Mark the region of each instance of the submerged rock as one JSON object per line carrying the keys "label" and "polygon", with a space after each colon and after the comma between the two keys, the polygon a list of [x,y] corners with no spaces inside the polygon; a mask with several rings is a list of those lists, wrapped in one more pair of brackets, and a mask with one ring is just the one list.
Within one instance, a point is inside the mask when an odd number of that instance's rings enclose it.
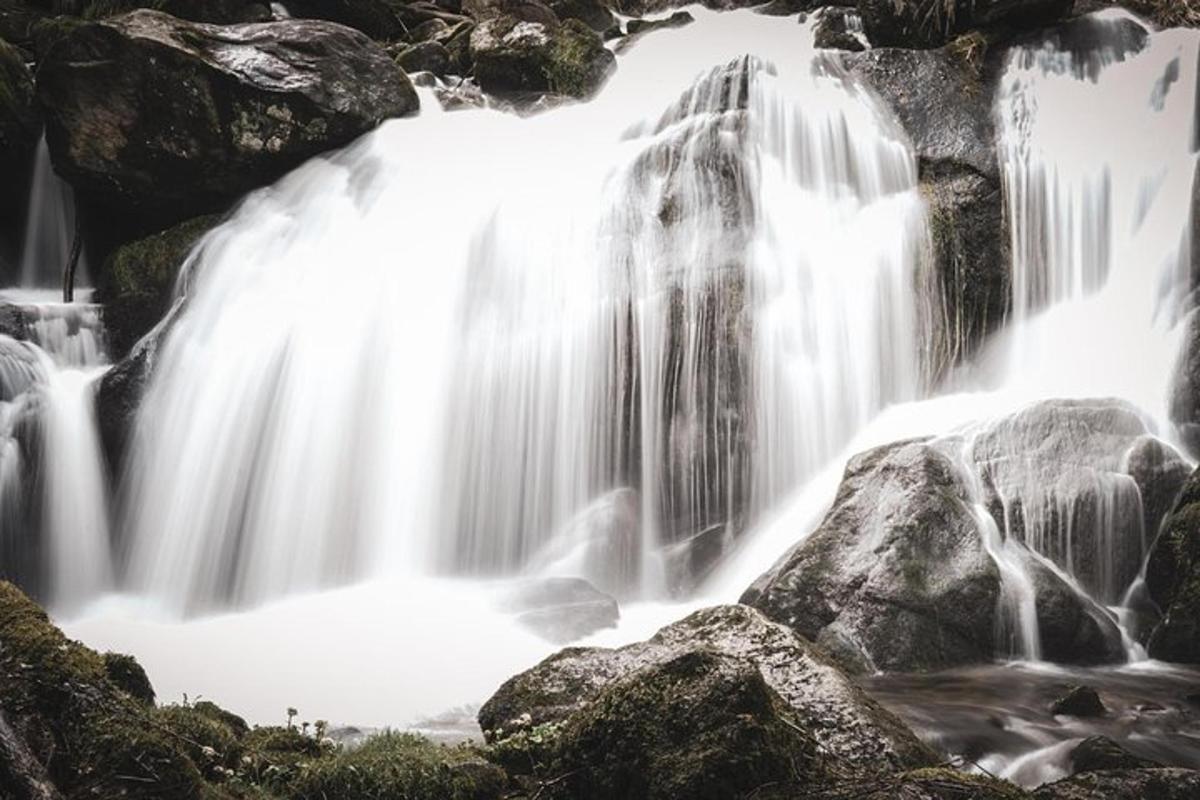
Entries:
{"label": "submerged rock", "polygon": [[53,48],[39,70],[38,96],[46,111],[48,139],[56,169],[89,197],[119,204],[153,220],[172,221],[200,212],[223,207],[246,191],[270,182],[312,155],[343,145],[387,119],[415,112],[419,99],[402,70],[363,34],[329,22],[305,20],[226,26],[185,22],[158,12],[143,10],[110,20],[79,25]]}
{"label": "submerged rock", "polygon": [[1148,649],[1152,657],[1175,662],[1200,663],[1200,469],[1188,478],[1173,510],[1164,523],[1147,562],[1145,579],[1148,592],[1164,615],[1151,635]]}
{"label": "submerged rock", "polygon": [[1085,739],[1071,751],[1070,758],[1072,774],[1105,770],[1151,768],[1161,766],[1154,762],[1131,754],[1116,742],[1105,736],[1093,736]]}
{"label": "submerged rock", "polygon": [[[700,611],[663,629],[647,641],[614,650],[599,648],[567,648],[504,683],[479,711],[479,721],[488,741],[498,745],[529,730],[598,724],[596,707],[608,690],[642,669],[659,667],[688,654],[710,652],[754,666],[761,674],[766,686],[778,694],[800,728],[809,732],[825,753],[851,771],[870,772],[919,767],[935,763],[937,759],[895,716],[887,712],[847,679],[820,651],[795,633],[744,606],[723,606]],[[629,697],[619,689],[615,697]]]}
{"label": "submerged rock", "polygon": [[1064,695],[1054,701],[1050,710],[1053,715],[1066,715],[1078,717],[1097,717],[1106,714],[1107,710],[1096,690],[1088,686],[1072,686]]}
{"label": "submerged rock", "polygon": [[486,92],[502,94],[527,93],[555,93],[585,99],[596,91],[615,67],[615,57],[604,45],[598,34],[579,20],[571,19],[561,23],[523,21],[509,13],[485,19],[470,33],[470,46],[476,80]]}
{"label": "submerged rock", "polygon": [[615,627],[619,619],[619,609],[616,600],[580,578],[545,578],[530,581],[520,587],[502,602],[502,608],[515,613],[520,624],[551,642],[566,643],[577,640],[603,629]]}

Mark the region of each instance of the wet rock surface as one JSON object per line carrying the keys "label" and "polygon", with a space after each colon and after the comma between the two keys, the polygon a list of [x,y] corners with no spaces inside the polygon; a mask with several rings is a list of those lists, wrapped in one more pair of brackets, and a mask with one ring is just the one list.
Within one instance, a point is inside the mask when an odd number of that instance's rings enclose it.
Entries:
{"label": "wet rock surface", "polygon": [[489,741],[498,742],[525,730],[567,723],[593,706],[606,690],[641,669],[662,664],[697,650],[711,651],[754,665],[768,687],[778,694],[798,722],[833,758],[866,772],[934,764],[935,756],[896,719],[881,709],[846,678],[819,650],[796,634],[744,606],[723,606],[701,611],[663,629],[647,641],[616,650],[597,648],[568,648],[504,683],[479,711],[479,722]]}
{"label": "wet rock surface", "polygon": [[248,190],[271,181],[313,155],[343,145],[387,119],[415,112],[419,101],[402,70],[362,33],[330,23],[305,19],[222,27],[186,22],[158,12],[141,10],[112,20],[82,24],[55,45],[38,71],[38,97],[46,111],[47,135],[56,169],[85,194],[137,211],[146,218],[173,221],[189,214],[223,207]]}

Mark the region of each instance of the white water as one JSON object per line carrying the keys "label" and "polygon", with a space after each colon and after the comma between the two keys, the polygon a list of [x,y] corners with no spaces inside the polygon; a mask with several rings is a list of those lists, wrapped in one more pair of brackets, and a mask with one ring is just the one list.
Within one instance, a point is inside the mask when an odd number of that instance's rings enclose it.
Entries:
{"label": "white water", "polygon": [[[31,182],[28,213],[19,269],[20,285],[26,288],[62,287],[65,266],[68,262],[75,230],[75,213],[73,191],[54,171],[47,144],[43,135],[37,148]],[[77,286],[86,282],[88,271],[85,256],[81,253],[77,268]]]}
{"label": "white water", "polygon": [[[814,63],[806,28],[752,15],[696,12],[694,26],[656,34],[623,56],[615,78],[594,103],[521,121],[492,112],[438,113],[428,95],[420,119],[390,123],[334,160],[313,163],[248,202],[193,260],[189,305],[167,342],[135,442],[130,586],[142,597],[102,607],[69,629],[78,636],[138,652],[166,695],[201,690],[261,720],[312,696],[316,715],[367,723],[406,720],[485,695],[507,675],[552,650],[491,610],[493,584],[430,577],[431,571],[517,573],[523,565],[567,564],[632,596],[653,597],[663,584],[661,546],[711,525],[758,525],[687,605],[731,600],[821,519],[848,453],[909,435],[949,432],[1047,397],[1111,395],[1135,402],[1166,435],[1164,397],[1178,342],[1194,155],[1190,150],[1196,59],[1194,34],[1158,34],[1148,50],[1082,79],[1052,51],[1018,56],[1004,77],[1002,155],[1017,258],[1013,320],[963,382],[970,391],[920,402],[923,333],[923,222],[911,153],[867,97]],[[574,559],[580,511],[618,487],[634,492],[640,512],[632,547]],[[1014,652],[1036,659],[1038,640],[1016,542],[997,524],[984,529],[1001,566]],[[637,638],[686,610],[676,605],[625,603],[622,629],[595,638],[607,643]],[[711,79],[668,114],[694,80],[750,50],[776,74],[743,64],[731,94]],[[177,623],[171,615],[226,604],[263,605],[255,611]],[[263,675],[297,674],[295,681],[242,690],[247,662]],[[1179,75],[1158,106],[1154,87],[1177,57]],[[407,681],[375,680],[379,663],[402,665]],[[371,582],[320,594],[303,593],[369,576]],[[214,649],[230,657],[210,674]]]}

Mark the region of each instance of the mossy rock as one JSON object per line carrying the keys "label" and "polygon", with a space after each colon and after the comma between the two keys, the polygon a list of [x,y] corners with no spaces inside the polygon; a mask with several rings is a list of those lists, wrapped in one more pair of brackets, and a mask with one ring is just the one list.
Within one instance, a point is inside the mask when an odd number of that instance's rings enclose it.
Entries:
{"label": "mossy rock", "polygon": [[106,675],[112,683],[131,697],[153,707],[155,700],[155,691],[145,671],[132,655],[109,652],[103,656]]}
{"label": "mossy rock", "polygon": [[708,650],[696,650],[636,672],[606,689],[597,701],[568,722],[559,738],[553,774],[563,776],[558,782],[543,784],[552,796],[572,800],[615,800],[632,796],[646,800],[721,800],[745,796],[762,786],[776,784],[813,785],[827,781],[826,768],[814,738],[800,725],[785,701],[768,685],[752,662]]}
{"label": "mossy rock", "polygon": [[615,56],[605,48],[599,35],[580,20],[571,19],[559,24],[523,21],[514,16],[500,15],[485,20],[475,27],[470,36],[470,46],[476,80],[485,91],[498,94],[551,93],[580,98],[588,97],[598,89],[615,65]]}
{"label": "mossy rock", "polygon": [[[0,703],[14,730],[65,797],[93,797],[143,799],[201,800],[207,791],[199,769],[189,758],[177,733],[156,719],[154,711],[111,681],[105,657],[66,637],[50,621],[45,612],[10,583],[0,581]],[[130,674],[133,668],[126,662],[124,672]]]}
{"label": "mossy rock", "polygon": [[124,357],[138,340],[154,327],[170,307],[177,276],[190,251],[200,238],[218,223],[220,216],[207,215],[184,222],[160,232],[125,245],[113,252],[104,264],[101,275],[99,298],[104,305],[104,319],[114,361]]}

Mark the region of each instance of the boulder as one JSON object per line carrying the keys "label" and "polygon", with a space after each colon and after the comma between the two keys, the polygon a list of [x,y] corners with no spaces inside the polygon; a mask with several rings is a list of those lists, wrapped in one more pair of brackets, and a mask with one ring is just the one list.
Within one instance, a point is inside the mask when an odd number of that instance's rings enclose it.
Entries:
{"label": "boulder", "polygon": [[54,47],[39,70],[38,95],[46,113],[48,141],[57,171],[89,198],[139,212],[141,216],[164,224],[225,206],[249,190],[270,182],[311,156],[344,145],[388,118],[416,112],[419,99],[402,70],[363,34],[329,22],[304,20],[225,26],[186,22],[158,12],[143,10],[110,20],[80,25]]}
{"label": "boulder", "polygon": [[1085,739],[1071,751],[1069,756],[1072,774],[1106,770],[1151,768],[1162,766],[1152,761],[1131,754],[1119,744],[1106,736],[1092,736]]}
{"label": "boulder", "polygon": [[1116,605],[1136,577],[1161,518],[1145,516],[1156,503],[1146,504],[1144,498],[1159,498],[1157,513],[1162,514],[1161,497],[1174,497],[1180,490],[1187,467],[1181,455],[1152,437],[1147,421],[1136,407],[1118,400],[1046,400],[984,426],[973,435],[969,456],[978,467],[992,516],[1014,536],[1073,576],[1089,593],[1105,605]]}
{"label": "boulder", "polygon": [[1096,690],[1088,686],[1077,685],[1069,688],[1066,693],[1054,701],[1050,709],[1052,715],[1064,715],[1078,717],[1098,717],[1106,714],[1107,710]]}
{"label": "boulder", "polygon": [[463,5],[463,12],[479,22],[500,17],[510,17],[519,21],[537,23],[551,27],[560,22],[558,15],[543,0],[466,0]]}
{"label": "boulder", "polygon": [[485,92],[503,94],[550,92],[585,99],[596,91],[615,67],[615,56],[604,46],[599,34],[575,18],[559,24],[526,22],[508,14],[487,18],[470,33],[470,47],[476,81]]}
{"label": "boulder", "polygon": [[962,772],[952,768],[936,767],[909,771],[882,778],[873,778],[867,781],[842,781],[827,789],[814,787],[801,794],[782,792],[773,795],[769,790],[761,795],[762,800],[798,800],[801,796],[807,800],[906,800],[1029,800],[1029,795],[1017,786],[992,777]]}
{"label": "boulder", "polygon": [[832,508],[818,528],[742,594],[741,601],[762,610],[769,617],[791,627],[831,652],[843,666],[859,671],[888,670],[929,670],[993,659],[1001,574],[985,547],[966,491],[956,475],[954,462],[929,441],[909,441],[881,447],[850,459]]}
{"label": "boulder", "polygon": [[860,690],[813,645],[787,628],[769,621],[759,613],[745,606],[721,606],[700,611],[663,629],[647,641],[614,650],[599,648],[567,648],[504,683],[479,711],[479,721],[487,740],[495,744],[543,726],[568,727],[577,719],[596,719],[590,712],[606,690],[641,669],[674,661],[683,655],[706,650],[754,664],[766,685],[780,697],[799,727],[809,732],[825,753],[852,771],[877,772],[936,764],[937,758],[909,729]]}
{"label": "boulder", "polygon": [[656,30],[671,28],[678,28],[694,22],[694,17],[688,11],[677,11],[666,17],[648,20],[642,19],[633,19],[626,23],[626,30],[629,36],[633,36],[647,33]]}
{"label": "boulder", "polygon": [[[851,458],[831,510],[817,528],[748,589],[741,600],[814,640],[852,670],[925,670],[985,661],[1006,653],[998,633],[1012,621],[998,613],[1002,587],[1001,574],[986,543],[995,536],[1032,591],[1043,656],[1058,662],[1105,663],[1125,658],[1119,628],[1102,604],[1115,603],[1137,576],[1143,557],[1145,517],[1141,498],[1169,494],[1180,472],[1177,467],[1140,471],[1144,486],[1129,472],[1128,454],[1143,452],[1148,428],[1134,408],[1117,401],[1044,401],[1022,411],[943,438],[894,443]],[[1164,463],[1181,459],[1168,448],[1158,453]]]}
{"label": "boulder", "polygon": [[436,41],[423,41],[408,47],[397,55],[396,62],[407,73],[428,72],[438,76],[444,75],[449,71],[451,61],[449,52],[444,45]]}
{"label": "boulder", "polygon": [[869,40],[877,47],[892,46],[918,48],[936,47],[965,32],[1002,26],[1030,29],[1044,26],[1066,14],[1072,8],[1073,0],[948,0],[944,2],[924,3],[913,0],[858,0],[857,6]]}
{"label": "boulder", "polygon": [[1163,617],[1151,635],[1148,649],[1152,657],[1175,662],[1200,663],[1200,469],[1188,478],[1173,510],[1164,523],[1147,562],[1145,575],[1146,587],[1151,598],[1163,613]]}
{"label": "boulder", "polygon": [[615,599],[601,592],[585,580],[578,578],[543,578],[529,581],[520,586],[502,601],[501,608],[517,615],[518,622],[546,640],[562,644],[577,640],[603,629],[616,627],[619,617],[619,608]]}
{"label": "boulder", "polygon": [[751,661],[725,653],[691,649],[636,670],[605,687],[589,706],[570,718],[560,735],[554,772],[566,777],[553,788],[552,796],[572,800],[615,800],[619,798],[720,800],[746,796],[763,785],[800,783],[811,785],[826,778],[816,740]]}
{"label": "boulder", "polygon": [[1032,794],[1033,800],[1131,800],[1191,800],[1200,794],[1200,771],[1170,768],[1149,769],[1123,769],[1086,772],[1040,787]]}

